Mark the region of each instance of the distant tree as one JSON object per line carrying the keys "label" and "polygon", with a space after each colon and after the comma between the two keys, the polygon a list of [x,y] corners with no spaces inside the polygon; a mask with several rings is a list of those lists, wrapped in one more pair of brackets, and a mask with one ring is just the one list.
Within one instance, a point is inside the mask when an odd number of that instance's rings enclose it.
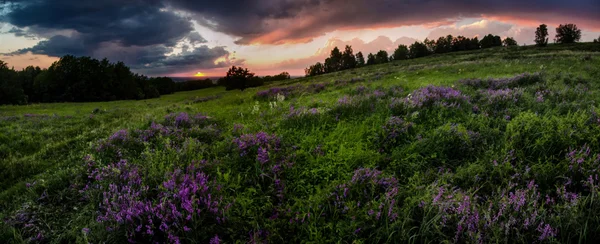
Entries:
{"label": "distant tree", "polygon": [[339,71],[342,69],[342,54],[339,49],[336,47],[330,52],[330,57],[325,60],[325,73],[329,73]]}
{"label": "distant tree", "polygon": [[9,69],[7,64],[0,59],[0,104],[23,104],[27,103],[27,97],[24,92],[19,81],[17,72],[12,69]]}
{"label": "distant tree", "polygon": [[375,56],[375,63],[377,64],[381,64],[389,62],[389,60],[388,53],[384,50],[380,50]]}
{"label": "distant tree", "polygon": [[322,63],[318,62],[314,65],[309,66],[311,67],[305,69],[305,75],[308,76],[313,76],[320,75],[325,73],[324,65]]}
{"label": "distant tree", "polygon": [[598,39],[594,39],[594,41],[592,42],[596,43],[600,43],[600,36]]}
{"label": "distant tree", "polygon": [[581,30],[574,24],[567,24],[563,25],[561,24],[556,28],[556,32],[555,41],[558,43],[573,43],[578,42],[581,38]]}
{"label": "distant tree", "polygon": [[358,52],[356,55],[356,59],[357,67],[361,67],[365,65],[366,64],[365,61],[364,57],[362,53],[363,52]]}
{"label": "distant tree", "polygon": [[429,55],[429,52],[426,45],[423,43],[417,41],[417,42],[414,43],[410,45],[409,55],[407,55],[411,58],[415,58],[424,57]]}
{"label": "distant tree", "polygon": [[170,78],[166,77],[154,77],[149,79],[150,84],[155,87],[158,91],[160,95],[171,94],[177,91],[177,86],[174,81]]}
{"label": "distant tree", "polygon": [[289,73],[287,72],[283,72],[277,75],[272,76],[268,75],[264,77],[260,78],[265,82],[269,82],[278,81],[284,80],[291,79],[291,77]]}
{"label": "distant tree", "polygon": [[357,63],[355,55],[353,53],[352,47],[348,45],[347,44],[341,58],[341,63],[342,69],[351,69],[356,67],[357,65]]}
{"label": "distant tree", "polygon": [[425,44],[427,48],[429,53],[434,53],[436,49],[436,41],[432,40],[430,40],[427,38],[426,38],[423,43]]}
{"label": "distant tree", "polygon": [[542,24],[536,29],[535,36],[535,40],[536,46],[546,46],[548,42],[548,32],[547,25],[543,24]]}
{"label": "distant tree", "polygon": [[470,49],[468,48],[472,45],[470,39],[463,36],[457,36],[459,37],[455,37],[452,41],[452,51],[465,51]]}
{"label": "distant tree", "polygon": [[488,48],[502,46],[502,41],[500,36],[495,36],[491,34],[487,34],[480,42],[481,48]]}
{"label": "distant tree", "polygon": [[369,53],[366,65],[371,65],[376,64],[376,60],[375,55],[374,55],[371,53]]}
{"label": "distant tree", "polygon": [[227,72],[225,77],[223,81],[226,88],[226,90],[232,90],[239,89],[242,91],[251,86],[257,84],[251,84],[254,80],[255,74],[250,72],[247,68],[245,69],[241,67],[232,66]]}
{"label": "distant tree", "polygon": [[23,71],[18,72],[19,80],[21,84],[23,90],[28,99],[28,102],[38,102],[37,99],[38,95],[34,93],[34,85],[35,77],[37,77],[42,71],[40,67],[29,66],[22,70]]}
{"label": "distant tree", "polygon": [[470,40],[470,41],[467,49],[470,50],[476,50],[480,49],[480,40],[479,42],[478,37],[475,37]]}
{"label": "distant tree", "polygon": [[393,56],[392,56],[394,60],[403,60],[408,59],[409,51],[407,46],[405,45],[399,45],[397,49],[394,51]]}
{"label": "distant tree", "polygon": [[503,45],[506,46],[516,46],[518,45],[515,39],[511,37],[508,37],[503,40]]}
{"label": "distant tree", "polygon": [[449,35],[445,37],[440,37],[436,42],[435,53],[446,53],[452,51],[452,40],[454,39],[452,35]]}

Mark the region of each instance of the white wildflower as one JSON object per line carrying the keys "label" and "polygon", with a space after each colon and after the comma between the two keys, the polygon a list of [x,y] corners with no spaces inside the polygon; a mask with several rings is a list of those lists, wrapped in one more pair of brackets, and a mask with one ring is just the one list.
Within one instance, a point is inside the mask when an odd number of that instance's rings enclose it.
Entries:
{"label": "white wildflower", "polygon": [[279,94],[279,92],[276,96],[276,100],[279,102],[283,102],[285,100],[285,96],[283,94]]}
{"label": "white wildflower", "polygon": [[256,101],[254,106],[253,107],[251,114],[252,112],[252,114],[256,114],[258,113],[260,109],[259,103],[260,102]]}

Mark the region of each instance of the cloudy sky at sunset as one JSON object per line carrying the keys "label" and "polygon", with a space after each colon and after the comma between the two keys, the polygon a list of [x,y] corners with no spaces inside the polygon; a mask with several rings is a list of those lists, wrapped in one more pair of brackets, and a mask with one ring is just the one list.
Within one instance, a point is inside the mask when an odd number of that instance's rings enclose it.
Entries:
{"label": "cloudy sky at sunset", "polygon": [[555,26],[562,23],[575,23],[583,30],[582,41],[590,41],[600,36],[600,0],[572,0],[568,1],[546,0],[454,0],[217,0],[104,0],[98,1],[76,0],[5,0],[0,0],[0,59],[19,69],[29,65],[47,67],[59,57],[68,54],[101,58],[107,57],[110,61],[123,61],[135,71],[146,75],[191,76],[198,72],[213,76],[222,76],[230,65],[241,65],[260,75],[274,74],[287,71],[294,75],[303,75],[305,67],[323,59],[334,46],[352,45],[355,52],[369,53],[382,49],[391,51],[400,44],[408,44],[428,38],[436,38],[450,34],[469,37],[480,36],[490,33],[504,37],[513,37],[521,44],[533,44],[535,27],[542,23],[548,24],[552,38]]}

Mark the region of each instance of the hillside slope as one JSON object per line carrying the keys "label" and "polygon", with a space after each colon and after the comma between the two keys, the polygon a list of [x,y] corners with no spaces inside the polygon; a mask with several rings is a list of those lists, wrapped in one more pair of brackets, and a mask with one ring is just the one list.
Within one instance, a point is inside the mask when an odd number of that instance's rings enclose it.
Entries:
{"label": "hillside slope", "polygon": [[70,103],[0,106],[0,240],[52,242],[187,242],[318,242],[504,242],[509,239],[518,242],[589,242],[600,240],[600,206],[598,170],[600,162],[600,119],[597,115],[600,83],[600,45],[588,43],[564,46],[499,48],[447,54],[371,66],[239,91],[226,91],[220,88],[178,93],[151,100],[92,103]]}

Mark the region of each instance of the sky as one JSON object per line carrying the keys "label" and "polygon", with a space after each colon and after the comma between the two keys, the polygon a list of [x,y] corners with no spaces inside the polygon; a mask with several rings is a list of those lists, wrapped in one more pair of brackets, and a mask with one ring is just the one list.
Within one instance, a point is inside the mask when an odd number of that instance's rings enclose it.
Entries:
{"label": "sky", "polygon": [[574,23],[582,30],[582,41],[590,41],[600,37],[600,0],[572,0],[568,1],[546,0],[297,0],[108,0],[97,1],[76,0],[0,0],[0,59],[16,69],[21,69],[29,65],[47,67],[64,55],[89,56],[99,59],[106,58],[114,62],[122,61],[135,72],[150,76],[190,77],[199,72],[208,76],[223,76],[231,65],[246,67],[258,75],[273,75],[286,71],[293,75],[304,75],[304,67],[323,61],[333,47],[351,45],[355,53],[361,51],[366,54],[386,49],[390,54],[398,46],[448,35],[472,37],[490,34],[515,38],[520,45],[533,43],[535,28],[542,23],[548,24],[551,41],[559,24]]}

